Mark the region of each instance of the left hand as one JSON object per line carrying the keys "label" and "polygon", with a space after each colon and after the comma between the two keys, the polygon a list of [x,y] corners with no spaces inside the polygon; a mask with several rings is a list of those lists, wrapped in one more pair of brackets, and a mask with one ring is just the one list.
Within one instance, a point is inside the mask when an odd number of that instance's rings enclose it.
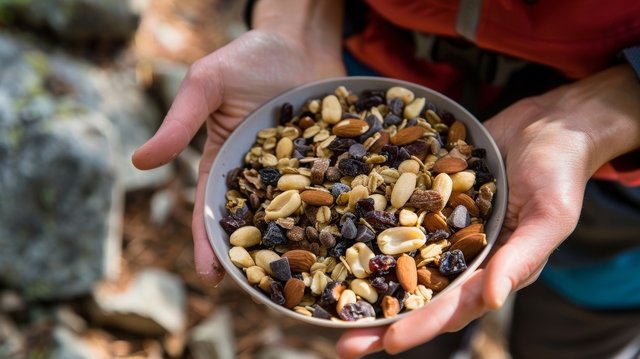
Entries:
{"label": "left hand", "polygon": [[[586,183],[596,169],[612,158],[638,146],[640,107],[637,102],[640,87],[631,73],[625,69],[611,69],[592,78],[559,88],[540,96],[519,101],[485,123],[487,128],[497,143],[505,160],[509,188],[508,209],[501,234],[484,268],[477,271],[464,283],[438,300],[388,327],[351,330],[344,334],[338,344],[338,350],[342,357],[357,357],[383,349],[390,353],[397,353],[424,343],[445,332],[457,331],[486,312],[500,307],[509,294],[535,281],[551,253],[564,241],[577,225]],[[610,143],[612,135],[619,143]],[[608,114],[607,123],[601,119]]]}

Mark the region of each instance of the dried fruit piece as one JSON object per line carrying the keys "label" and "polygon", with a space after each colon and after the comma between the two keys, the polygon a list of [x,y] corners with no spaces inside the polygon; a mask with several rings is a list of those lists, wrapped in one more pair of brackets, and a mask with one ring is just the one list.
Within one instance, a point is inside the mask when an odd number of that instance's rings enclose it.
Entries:
{"label": "dried fruit piece", "polygon": [[372,305],[366,301],[359,300],[355,303],[349,303],[343,306],[341,310],[338,313],[341,319],[348,321],[354,321],[366,318],[375,318],[375,311]]}
{"label": "dried fruit piece", "polygon": [[283,291],[283,285],[276,281],[272,281],[270,284],[270,297],[273,302],[279,305],[284,305],[286,301]]}
{"label": "dried fruit piece", "polygon": [[440,273],[444,275],[454,275],[463,272],[467,267],[462,251],[458,250],[454,250],[452,251],[448,251],[444,253],[440,261],[439,268]]}
{"label": "dried fruit piece", "polygon": [[369,225],[376,231],[383,231],[389,228],[397,226],[397,219],[393,213],[385,211],[374,210],[366,213],[364,218]]}
{"label": "dried fruit piece", "polygon": [[396,267],[396,259],[389,255],[379,254],[370,259],[369,264],[369,268],[372,274],[377,275],[384,275],[388,274],[391,270]]}
{"label": "dried fruit piece", "polygon": [[436,212],[444,208],[445,204],[442,197],[438,191],[432,190],[424,190],[416,189],[413,193],[409,199],[409,204],[417,209],[432,212]]}
{"label": "dried fruit piece", "polygon": [[347,289],[347,284],[342,281],[334,281],[327,283],[321,295],[319,300],[319,304],[326,307],[337,303],[341,296],[343,291]]}
{"label": "dried fruit piece", "polygon": [[367,174],[369,171],[369,165],[365,163],[355,159],[350,158],[346,158],[341,160],[338,164],[338,168],[344,176],[349,176],[354,177],[361,174]]}
{"label": "dried fruit piece", "polygon": [[279,171],[277,169],[270,167],[266,167],[259,170],[260,179],[265,185],[269,185],[276,186],[281,175]]}

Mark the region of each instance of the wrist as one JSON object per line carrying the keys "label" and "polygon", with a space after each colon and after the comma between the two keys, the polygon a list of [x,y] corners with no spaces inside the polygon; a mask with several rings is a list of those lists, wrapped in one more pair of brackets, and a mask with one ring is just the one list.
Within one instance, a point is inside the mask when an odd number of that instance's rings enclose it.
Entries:
{"label": "wrist", "polygon": [[589,170],[593,173],[602,165],[619,156],[640,148],[640,86],[632,70],[626,65],[621,65],[606,70],[573,84],[562,87],[543,96],[546,101],[553,101],[552,107],[560,108],[569,121],[565,126],[582,134],[590,144],[589,163]]}

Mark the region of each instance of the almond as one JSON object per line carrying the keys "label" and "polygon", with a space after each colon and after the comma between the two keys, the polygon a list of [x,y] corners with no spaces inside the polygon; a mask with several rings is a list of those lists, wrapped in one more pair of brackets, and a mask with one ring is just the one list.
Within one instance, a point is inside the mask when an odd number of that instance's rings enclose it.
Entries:
{"label": "almond", "polygon": [[390,142],[390,136],[388,132],[384,131],[379,131],[381,132],[377,132],[380,134],[380,138],[375,142],[372,145],[369,149],[369,152],[374,153],[379,153],[382,148]]}
{"label": "almond", "polygon": [[437,292],[442,290],[448,286],[450,282],[448,278],[440,273],[437,268],[426,267],[422,267],[417,270],[417,274],[418,282],[428,288],[432,290]]}
{"label": "almond", "polygon": [[486,237],[486,233],[471,233],[461,238],[454,243],[450,248],[450,250],[460,249],[464,255],[465,261],[469,261],[476,257],[482,250],[487,244]]}
{"label": "almond", "polygon": [[391,137],[391,143],[398,146],[401,146],[409,144],[421,138],[424,133],[424,128],[417,126],[412,126],[410,127],[406,127],[398,131],[395,136]]}
{"label": "almond", "polygon": [[452,193],[449,199],[449,205],[454,208],[459,205],[466,207],[471,217],[479,217],[479,209],[474,201],[471,197],[464,193]]}
{"label": "almond", "polygon": [[417,287],[418,281],[417,276],[417,272],[416,263],[413,257],[406,254],[402,254],[397,260],[396,269],[396,274],[399,282],[405,291],[409,293],[413,293]]}
{"label": "almond", "polygon": [[285,298],[285,302],[284,306],[291,309],[297,305],[302,301],[304,294],[305,289],[305,285],[303,281],[299,279],[295,278],[290,278],[286,283],[284,287],[283,292]]}
{"label": "almond", "polygon": [[339,137],[356,137],[361,135],[365,133],[369,129],[369,125],[365,121],[357,119],[347,119],[339,122],[333,126],[332,133]]}
{"label": "almond", "polygon": [[466,140],[466,128],[463,122],[458,121],[454,121],[449,128],[447,136],[447,148],[453,148],[459,140],[464,141]]}
{"label": "almond", "polygon": [[459,230],[451,235],[448,239],[452,244],[456,242],[462,238],[470,234],[475,233],[479,233],[483,232],[483,224],[479,223],[475,223]]}
{"label": "almond", "polygon": [[440,213],[436,212],[432,212],[426,214],[422,223],[429,232],[433,232],[437,230],[444,230],[450,233],[450,230],[446,222],[446,218]]}
{"label": "almond", "polygon": [[309,251],[300,249],[295,249],[287,252],[282,255],[282,257],[288,258],[290,268],[292,272],[309,272],[311,267],[316,261],[316,255]]}
{"label": "almond", "polygon": [[433,171],[441,173],[453,174],[464,170],[468,167],[467,161],[461,158],[453,156],[444,156],[435,161],[433,167]]}
{"label": "almond", "polygon": [[392,317],[396,315],[400,312],[400,304],[397,298],[390,296],[386,295],[383,299],[381,303],[381,307],[383,312],[384,317],[387,318]]}
{"label": "almond", "polygon": [[334,199],[332,194],[328,192],[319,190],[306,190],[300,193],[300,197],[302,201],[309,205],[318,206],[329,206],[333,204]]}

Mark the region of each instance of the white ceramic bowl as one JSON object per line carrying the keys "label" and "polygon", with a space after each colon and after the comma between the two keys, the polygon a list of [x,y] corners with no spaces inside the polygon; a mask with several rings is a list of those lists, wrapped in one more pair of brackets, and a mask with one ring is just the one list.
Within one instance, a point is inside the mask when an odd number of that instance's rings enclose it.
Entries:
{"label": "white ceramic bowl", "polygon": [[225,177],[230,170],[243,165],[244,156],[251,147],[258,131],[264,128],[277,126],[281,105],[287,102],[293,104],[294,114],[298,113],[305,102],[313,98],[320,98],[326,94],[334,92],[337,87],[342,85],[358,95],[365,90],[377,89],[385,90],[393,86],[403,86],[413,91],[417,97],[424,97],[440,109],[447,110],[458,120],[466,125],[468,143],[486,150],[486,160],[491,172],[496,178],[497,192],[494,197],[493,210],[485,225],[485,230],[488,244],[480,254],[468,264],[468,269],[453,280],[449,286],[434,296],[427,306],[436,301],[445,293],[460,285],[478,268],[493,246],[502,225],[507,205],[507,184],[503,161],[496,145],[486,130],[476,118],[462,107],[444,95],[419,85],[399,80],[377,77],[345,77],[329,79],[304,85],[286,92],[269,101],[250,114],[233,132],[222,147],[212,165],[206,188],[205,201],[205,223],[209,239],[228,276],[256,300],[284,315],[315,325],[340,328],[351,328],[387,325],[405,316],[406,312],[391,318],[382,318],[371,321],[336,321],[304,316],[271,301],[269,296],[249,284],[243,271],[231,263],[228,254],[230,247],[227,234],[219,224],[219,220],[226,215],[226,190]]}

